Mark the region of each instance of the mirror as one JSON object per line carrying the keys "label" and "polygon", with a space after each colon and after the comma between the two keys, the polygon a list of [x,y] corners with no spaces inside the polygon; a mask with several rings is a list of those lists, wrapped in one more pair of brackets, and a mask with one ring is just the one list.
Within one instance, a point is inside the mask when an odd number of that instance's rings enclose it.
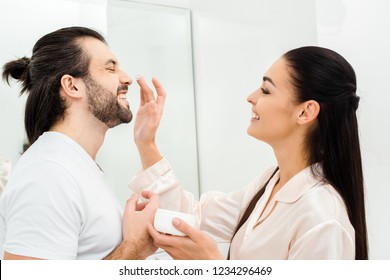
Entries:
{"label": "mirror", "polygon": [[[107,15],[107,40],[111,48],[118,57],[122,66],[134,80],[133,85],[129,87],[128,100],[135,116],[139,101],[139,88],[135,81],[136,74],[140,74],[144,76],[151,86],[151,77],[157,77],[167,92],[167,97],[163,117],[157,137],[158,144],[162,154],[168,158],[182,184],[196,196],[199,196],[195,112],[191,40],[190,11],[185,9],[115,0],[108,2]],[[132,140],[132,131],[134,122],[129,125],[123,125],[109,131],[99,157],[112,183],[123,203],[130,193],[127,185],[133,175],[141,169],[138,154]],[[128,145],[119,144],[128,142]]]}

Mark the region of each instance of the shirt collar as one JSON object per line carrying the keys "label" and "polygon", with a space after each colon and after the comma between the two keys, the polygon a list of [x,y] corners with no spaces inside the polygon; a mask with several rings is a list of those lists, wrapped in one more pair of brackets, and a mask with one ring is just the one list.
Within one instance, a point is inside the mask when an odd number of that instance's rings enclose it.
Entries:
{"label": "shirt collar", "polygon": [[[311,166],[304,169],[298,173],[287,182],[278,192],[275,196],[275,200],[280,202],[291,203],[296,201],[304,194],[310,189],[322,181],[322,178],[318,178],[314,177],[311,171]],[[275,175],[276,179],[279,178],[279,170]],[[315,166],[315,168],[319,168],[319,166]]]}

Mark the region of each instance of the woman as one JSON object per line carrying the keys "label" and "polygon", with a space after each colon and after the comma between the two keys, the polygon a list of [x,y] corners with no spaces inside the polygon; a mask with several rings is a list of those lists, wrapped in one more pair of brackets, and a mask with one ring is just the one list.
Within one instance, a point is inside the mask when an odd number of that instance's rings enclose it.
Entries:
{"label": "woman", "polygon": [[362,167],[356,113],[360,99],[356,94],[356,78],[353,68],[342,56],[328,49],[317,47],[302,47],[288,52],[275,62],[265,74],[261,87],[248,96],[248,101],[252,107],[252,118],[247,131],[249,135],[273,147],[278,166],[270,169],[250,183],[248,187],[229,194],[213,192],[203,194],[198,202],[194,200],[191,194],[181,189],[166,159],[162,158],[154,141],[154,137],[162,111],[165,95],[162,88],[155,82],[158,95],[155,101],[152,92],[142,79],[138,82],[143,90],[143,98],[135,129],[135,140],[139,150],[144,170],[133,179],[129,186],[136,192],[146,190],[158,193],[161,198],[161,208],[196,214],[200,222],[200,230],[191,227],[179,219],[174,219],[174,226],[188,237],[179,237],[160,234],[150,225],[149,230],[157,246],[163,248],[175,259],[224,259],[223,255],[218,251],[216,241],[231,241],[228,258],[235,259],[368,259],[368,248],[365,215]]}

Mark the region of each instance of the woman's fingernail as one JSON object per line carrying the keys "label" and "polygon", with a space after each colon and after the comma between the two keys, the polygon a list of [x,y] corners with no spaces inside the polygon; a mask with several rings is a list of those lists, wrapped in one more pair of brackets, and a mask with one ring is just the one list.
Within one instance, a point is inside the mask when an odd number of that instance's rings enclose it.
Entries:
{"label": "woman's fingernail", "polygon": [[172,222],[174,226],[179,226],[181,222],[180,219],[176,218],[174,218],[173,217]]}
{"label": "woman's fingernail", "polygon": [[136,80],[140,80],[142,77],[142,75],[138,74],[136,76]]}

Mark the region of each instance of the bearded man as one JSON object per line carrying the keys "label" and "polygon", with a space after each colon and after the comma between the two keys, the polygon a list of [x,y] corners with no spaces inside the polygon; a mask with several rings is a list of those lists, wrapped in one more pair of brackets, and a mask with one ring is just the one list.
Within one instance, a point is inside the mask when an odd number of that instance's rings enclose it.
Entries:
{"label": "bearded man", "polygon": [[[25,128],[30,146],[18,161],[14,168],[0,201],[0,247],[5,259],[144,259],[153,253],[156,249],[146,227],[153,219],[155,211],[158,206],[158,197],[150,193],[145,196],[150,201],[146,206],[137,204],[138,197],[134,195],[128,200],[123,210],[113,191],[104,180],[104,173],[95,161],[96,156],[103,143],[107,130],[122,123],[129,123],[133,116],[125,96],[132,80],[120,67],[118,60],[108,47],[102,35],[95,31],[84,27],[67,27],[45,35],[36,42],[31,58],[24,57],[7,63],[3,68],[3,79],[9,82],[10,77],[21,82],[21,94],[28,94],[25,111]],[[142,90],[142,81],[138,81]]]}

